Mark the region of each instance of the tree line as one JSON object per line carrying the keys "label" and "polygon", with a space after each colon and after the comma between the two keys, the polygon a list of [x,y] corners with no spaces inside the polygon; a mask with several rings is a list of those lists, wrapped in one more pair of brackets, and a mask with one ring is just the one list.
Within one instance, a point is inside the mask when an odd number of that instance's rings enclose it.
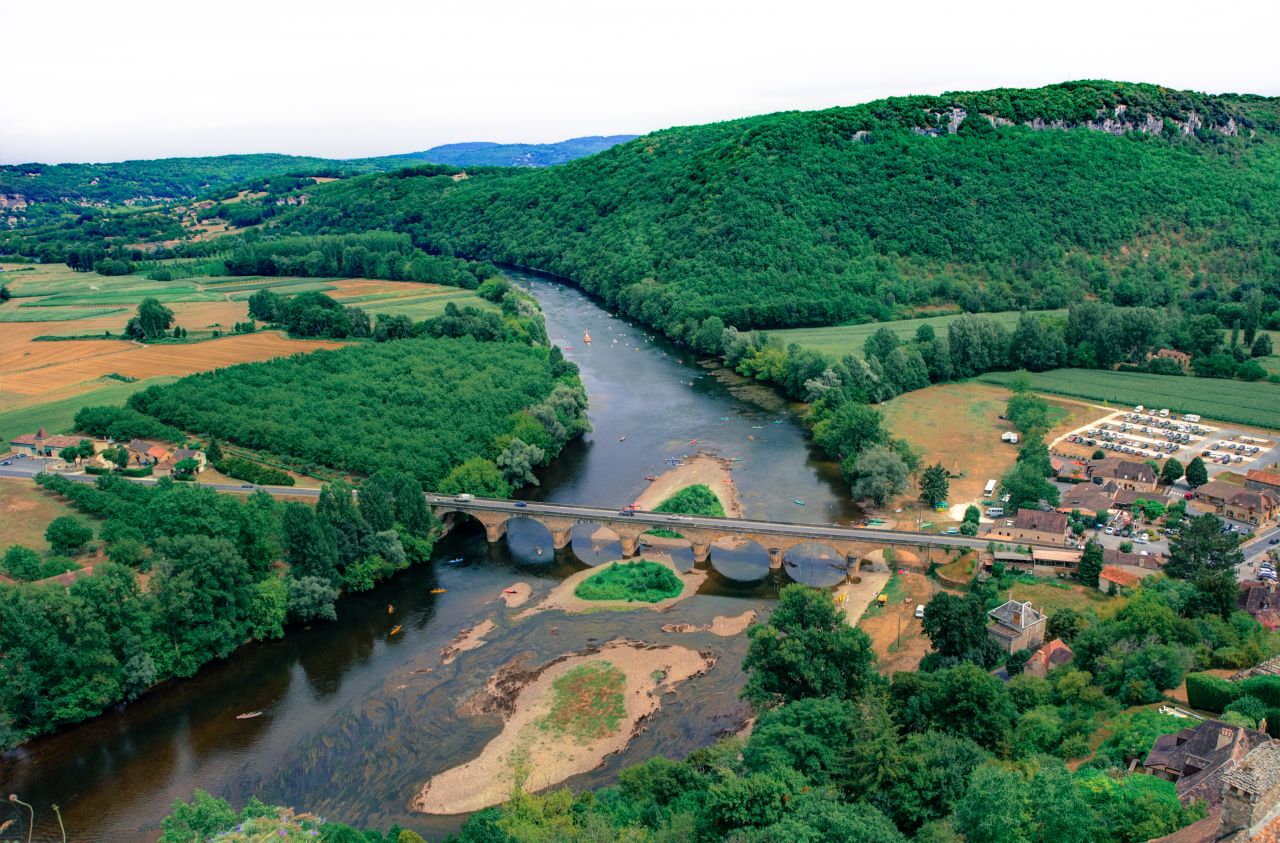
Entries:
{"label": "tree line", "polygon": [[[334,603],[341,590],[364,590],[399,569],[429,560],[435,531],[418,481],[403,472],[383,471],[365,481],[358,505],[346,483],[326,485],[315,508],[299,503],[282,504],[262,491],[243,499],[163,478],[152,488],[104,475],[91,487],[56,475],[39,475],[36,481],[84,514],[98,519],[97,538],[105,547],[105,560],[96,561],[93,573],[69,584],[0,586],[0,644],[6,680],[0,688],[0,746],[10,746],[29,737],[97,715],[112,705],[134,699],[165,678],[191,676],[208,661],[225,657],[247,640],[279,638],[289,623],[335,618]],[[86,522],[65,516],[48,525],[55,552],[80,553],[95,533]],[[5,553],[6,566],[37,554],[16,546]],[[148,588],[140,588],[137,571],[150,574]]]}

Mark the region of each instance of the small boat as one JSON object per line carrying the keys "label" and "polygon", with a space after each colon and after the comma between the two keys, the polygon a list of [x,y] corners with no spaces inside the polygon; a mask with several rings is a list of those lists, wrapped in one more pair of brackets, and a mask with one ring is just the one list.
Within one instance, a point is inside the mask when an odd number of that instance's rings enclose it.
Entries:
{"label": "small boat", "polygon": [[654,475],[648,475],[644,477],[648,481],[653,482],[651,481],[655,481],[659,478],[658,477]]}
{"label": "small boat", "polygon": [[563,346],[562,345],[562,350],[571,350],[575,347],[572,346],[567,345]]}
{"label": "small boat", "polygon": [[394,607],[392,604],[388,604],[387,609],[387,614],[390,614],[389,615],[394,613]]}
{"label": "small boat", "polygon": [[584,344],[591,344],[591,338],[589,332],[584,331],[583,340]]}
{"label": "small boat", "polygon": [[433,594],[437,594],[446,593],[448,589],[440,588],[432,588],[429,593]]}
{"label": "small boat", "polygon": [[452,565],[456,565],[462,563],[465,559],[462,557],[457,557],[457,558],[446,560],[444,564]]}
{"label": "small boat", "polygon": [[692,439],[689,444],[692,445],[696,445],[697,443],[697,439]]}
{"label": "small boat", "polygon": [[753,435],[749,434],[745,437],[749,440],[750,440],[754,441],[755,437]]}
{"label": "small boat", "polygon": [[782,419],[777,419],[779,420],[774,420],[772,423],[776,425],[778,424],[782,424],[784,423]]}
{"label": "small boat", "polygon": [[543,554],[543,550],[541,546],[537,546],[535,549],[535,552],[537,556],[542,556]]}
{"label": "small boat", "polygon": [[729,419],[729,417],[719,417],[719,420],[724,421],[730,420]]}
{"label": "small boat", "polygon": [[805,506],[806,504],[804,500],[797,498],[793,499],[793,503],[800,506]]}
{"label": "small boat", "polygon": [[625,435],[620,435],[619,437],[619,441],[621,442],[626,440],[627,436]]}
{"label": "small boat", "polygon": [[251,712],[242,713],[236,716],[236,719],[241,720],[252,719],[261,716],[263,712],[261,711],[253,711]]}
{"label": "small boat", "polygon": [[388,635],[391,636],[398,634],[402,629],[402,625],[397,625],[391,629]]}
{"label": "small boat", "polygon": [[763,429],[763,425],[754,425],[753,424],[752,429]]}

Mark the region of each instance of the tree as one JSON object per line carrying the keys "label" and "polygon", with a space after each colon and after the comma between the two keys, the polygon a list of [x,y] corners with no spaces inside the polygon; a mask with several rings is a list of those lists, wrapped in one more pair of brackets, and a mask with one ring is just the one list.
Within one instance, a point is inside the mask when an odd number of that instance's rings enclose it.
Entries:
{"label": "tree", "polygon": [[171,808],[170,815],[164,818],[162,825],[164,832],[159,843],[189,843],[194,840],[206,840],[234,828],[238,815],[225,800],[213,796],[197,788],[191,803],[176,799]]}
{"label": "tree", "polygon": [[853,499],[869,499],[879,506],[883,506],[889,498],[896,496],[906,489],[909,473],[906,465],[900,456],[891,449],[878,445],[873,445],[858,454],[855,465],[855,478],[852,487]]}
{"label": "tree", "polygon": [[929,822],[947,817],[967,789],[972,772],[988,755],[971,740],[943,732],[930,731],[908,735],[902,746],[900,764],[891,771],[892,783],[884,790],[882,802],[900,829],[910,832]]}
{"label": "tree", "polygon": [[868,636],[861,630],[849,626],[843,612],[835,606],[829,593],[793,583],[781,591],[778,604],[766,623],[753,625],[748,632],[750,643],[742,666],[749,676],[742,695],[760,708],[807,697],[833,696],[844,699],[856,699],[873,679],[874,654]]}
{"label": "tree", "polygon": [[155,543],[159,559],[153,584],[158,610],[158,629],[169,641],[168,655],[173,661],[173,674],[184,677],[192,675],[209,658],[224,658],[243,642],[248,633],[254,593],[248,565],[229,541],[200,535],[185,535],[177,538],[164,538]]}
{"label": "tree", "polygon": [[93,529],[71,516],[61,516],[52,520],[46,529],[45,537],[54,553],[61,555],[73,555],[82,549],[93,537]]}
{"label": "tree", "polygon": [[842,405],[829,415],[816,423],[813,429],[814,440],[832,456],[843,457],[857,454],[871,445],[883,443],[888,439],[888,434],[883,425],[883,415],[875,408],[865,404],[850,402]]}
{"label": "tree", "polygon": [[504,478],[512,488],[528,485],[538,485],[539,481],[533,472],[534,466],[541,464],[545,458],[545,452],[536,445],[528,444],[518,438],[513,438],[500,453],[495,461]]}
{"label": "tree", "polygon": [[1017,463],[1021,465],[1027,465],[1031,467],[1042,477],[1051,477],[1054,473],[1051,457],[1047,447],[1042,438],[1038,436],[1028,436],[1019,450],[1017,457]]}
{"label": "tree", "polygon": [[988,843],[1029,843],[1033,838],[1029,827],[1032,798],[1026,782],[1018,772],[991,764],[984,764],[973,771],[968,790],[956,805],[954,820],[957,829],[967,840]]}
{"label": "tree", "polygon": [[938,674],[939,687],[935,701],[937,722],[944,730],[971,738],[979,745],[995,752],[1006,746],[1016,714],[1004,684],[977,664],[966,662]]}
{"label": "tree", "polygon": [[1061,608],[1049,616],[1046,627],[1046,632],[1049,640],[1059,639],[1070,646],[1076,637],[1085,627],[1084,617],[1076,610],[1069,608]]}
{"label": "tree", "polygon": [[290,620],[305,623],[316,619],[329,620],[337,620],[335,605],[339,590],[326,579],[312,576],[290,577],[285,580],[287,588],[287,612]]}
{"label": "tree", "polygon": [[40,556],[34,551],[21,545],[12,545],[7,550],[0,564],[7,575],[18,581],[33,581],[40,577],[41,564]]}
{"label": "tree", "polygon": [[199,468],[199,462],[193,458],[186,458],[176,462],[172,468],[172,473],[181,476],[190,477],[194,475]]}
{"label": "tree", "polygon": [[1086,543],[1077,570],[1077,578],[1086,586],[1097,588],[1099,577],[1104,565],[1104,549],[1097,541],[1091,540]]}
{"label": "tree", "polygon": [[1006,661],[1006,671],[1011,677],[1021,675],[1026,664],[1030,659],[1033,654],[1032,650],[1024,648],[1010,653]]}
{"label": "tree", "polygon": [[1266,334],[1259,334],[1253,341],[1251,347],[1250,356],[1254,358],[1269,357],[1273,352],[1273,342],[1270,336]]}
{"label": "tree", "polygon": [[1222,521],[1212,513],[1186,519],[1178,537],[1170,543],[1169,559],[1163,571],[1170,576],[1188,580],[1195,580],[1204,574],[1219,571],[1230,571],[1243,562],[1243,555],[1238,546],[1237,534],[1222,531]]}
{"label": "tree", "polygon": [[337,551],[331,534],[319,520],[310,506],[297,502],[290,502],[285,505],[281,523],[283,554],[295,577],[315,577],[330,582],[337,581]]}
{"label": "tree", "polygon": [[205,453],[206,458],[208,462],[216,466],[223,458],[223,451],[216,439],[211,439]]}
{"label": "tree", "polygon": [[366,543],[372,532],[356,506],[351,486],[342,479],[323,486],[316,505],[315,515],[328,529],[329,534],[333,536],[337,557],[338,568],[341,573],[366,555]]}
{"label": "tree", "polygon": [[949,484],[948,473],[943,464],[939,462],[926,468],[920,478],[920,501],[928,506],[946,502],[949,492]]}
{"label": "tree", "polygon": [[126,327],[126,335],[136,340],[149,341],[162,338],[173,322],[174,316],[173,311],[163,306],[159,300],[152,297],[147,297],[138,306],[136,316],[130,319]]}
{"label": "tree", "polygon": [[1039,509],[1041,500],[1055,506],[1059,499],[1058,489],[1040,473],[1039,469],[1030,463],[1018,463],[1013,470],[1002,478],[1002,490],[1010,496],[1007,507],[1012,512],[1020,508]]}
{"label": "tree", "polygon": [[1183,466],[1180,461],[1170,456],[1165,462],[1159,473],[1160,480],[1165,486],[1170,486],[1183,476],[1184,471]]}
{"label": "tree", "polygon": [[1200,457],[1194,457],[1187,465],[1185,471],[1185,477],[1188,483],[1193,489],[1202,486],[1208,482],[1208,474],[1207,469]]}
{"label": "tree", "polygon": [[959,597],[940,590],[928,602],[921,624],[924,632],[929,638],[935,651],[942,659],[958,661],[972,661],[985,666],[992,660],[986,628],[987,616],[981,599],[975,592]]}
{"label": "tree", "polygon": [[503,499],[510,496],[510,487],[495,463],[477,455],[465,461],[450,471],[439,484],[438,491],[443,494],[452,494],[469,493],[477,496]]}
{"label": "tree", "polygon": [[359,510],[370,530],[376,532],[392,530],[396,522],[396,504],[394,484],[395,480],[394,476],[386,472],[379,472],[366,480],[361,487],[359,495]]}

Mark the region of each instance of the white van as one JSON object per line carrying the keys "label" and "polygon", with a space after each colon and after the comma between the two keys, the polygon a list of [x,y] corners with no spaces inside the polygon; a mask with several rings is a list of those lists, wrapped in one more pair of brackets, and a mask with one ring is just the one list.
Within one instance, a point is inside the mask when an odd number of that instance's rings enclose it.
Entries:
{"label": "white van", "polygon": [[925,612],[925,606],[922,604],[917,604],[914,615],[918,619],[923,619]]}
{"label": "white van", "polygon": [[473,495],[469,493],[460,493],[455,496],[455,500],[461,502],[468,502],[473,500]]}

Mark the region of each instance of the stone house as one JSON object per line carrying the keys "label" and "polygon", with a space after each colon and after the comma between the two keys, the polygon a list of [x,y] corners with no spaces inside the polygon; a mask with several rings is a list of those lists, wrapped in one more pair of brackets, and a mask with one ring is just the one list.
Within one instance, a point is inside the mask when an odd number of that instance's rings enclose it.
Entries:
{"label": "stone house", "polygon": [[1027,674],[1044,678],[1049,671],[1057,667],[1070,663],[1074,657],[1074,653],[1068,645],[1059,639],[1055,639],[1046,643],[1035,652],[1025,665],[1023,672]]}
{"label": "stone house", "polygon": [[1009,601],[990,611],[988,615],[993,621],[987,628],[988,636],[1007,654],[1018,650],[1039,648],[1044,641],[1046,618],[1044,614],[1032,607],[1031,602]]}
{"label": "stone house", "polygon": [[1250,469],[1246,475],[1245,488],[1257,491],[1270,491],[1280,495],[1280,472],[1276,472],[1257,469]]}
{"label": "stone house", "polygon": [[1020,542],[1065,545],[1068,522],[1068,514],[1063,512],[1019,509],[1014,520],[1001,522],[988,533],[990,537],[1012,542]]}
{"label": "stone house", "polygon": [[13,439],[9,443],[12,451],[18,454],[29,456],[57,456],[62,449],[75,446],[81,441],[81,437],[58,435],[50,435],[45,428],[41,427],[35,434],[23,434]]}
{"label": "stone house", "polygon": [[1280,517],[1280,495],[1269,490],[1255,490],[1220,481],[1211,481],[1193,491],[1193,500],[1211,507],[1220,516],[1261,527],[1271,526]]}
{"label": "stone house", "polygon": [[1113,585],[1117,588],[1131,588],[1137,585],[1142,578],[1136,574],[1117,567],[1105,565],[1099,575],[1098,589],[1105,593],[1109,593]]}
{"label": "stone house", "polygon": [[[1185,805],[1198,798],[1205,798],[1209,809],[1208,817],[1149,843],[1277,843],[1280,839],[1280,741],[1270,740],[1253,741],[1251,747],[1241,755],[1233,745],[1216,752],[1231,751],[1233,757],[1215,766],[1207,782],[1187,789],[1187,797],[1183,795],[1182,780],[1178,778],[1180,799]],[[1216,721],[1206,721],[1201,727],[1211,724],[1224,725]],[[1157,745],[1163,740],[1174,736],[1162,736]],[[1211,764],[1213,758],[1203,757]]]}
{"label": "stone house", "polygon": [[1157,489],[1157,474],[1148,463],[1119,459],[1090,460],[1087,469],[1091,481],[1099,486],[1112,481],[1118,489],[1126,489],[1153,492]]}

